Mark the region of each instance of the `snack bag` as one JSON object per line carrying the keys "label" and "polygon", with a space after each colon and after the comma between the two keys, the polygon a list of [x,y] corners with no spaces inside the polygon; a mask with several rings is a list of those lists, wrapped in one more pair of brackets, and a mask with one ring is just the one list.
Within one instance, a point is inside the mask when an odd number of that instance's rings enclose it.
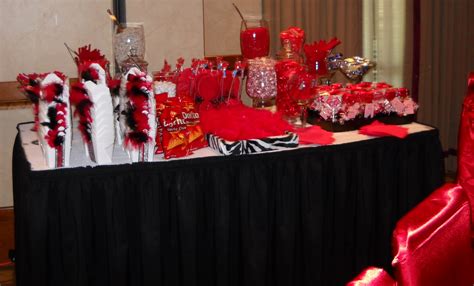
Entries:
{"label": "snack bag", "polygon": [[169,99],[170,106],[167,106],[160,115],[159,119],[162,131],[161,145],[164,153],[164,158],[166,159],[182,157],[192,154],[192,152],[189,147],[188,140],[188,131],[186,121],[183,117],[183,109],[181,105],[172,103],[177,102],[177,101]]}
{"label": "snack bag", "polygon": [[156,108],[156,116],[157,130],[155,138],[155,143],[156,148],[155,150],[155,154],[159,154],[163,153],[162,142],[162,127],[159,119],[161,115],[166,108],[167,106],[168,94],[166,93],[163,93],[159,94],[155,94]]}
{"label": "snack bag", "polygon": [[182,111],[182,115],[185,120],[187,127],[188,135],[187,133],[189,147],[191,151],[195,151],[195,150],[203,148],[207,146],[207,141],[206,143],[205,137],[200,125],[200,118],[199,114],[196,109],[193,101],[189,98],[181,100],[182,105],[183,109]]}

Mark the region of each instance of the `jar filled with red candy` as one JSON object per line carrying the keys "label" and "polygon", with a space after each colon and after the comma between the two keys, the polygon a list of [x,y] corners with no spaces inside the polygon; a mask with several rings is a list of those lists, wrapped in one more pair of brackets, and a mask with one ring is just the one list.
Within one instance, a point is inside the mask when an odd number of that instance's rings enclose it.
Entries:
{"label": "jar filled with red candy", "polygon": [[269,47],[270,39],[268,25],[266,21],[261,19],[247,19],[242,21],[241,28],[240,36],[240,40],[242,56],[247,59],[252,59],[260,57],[265,57],[269,55]]}

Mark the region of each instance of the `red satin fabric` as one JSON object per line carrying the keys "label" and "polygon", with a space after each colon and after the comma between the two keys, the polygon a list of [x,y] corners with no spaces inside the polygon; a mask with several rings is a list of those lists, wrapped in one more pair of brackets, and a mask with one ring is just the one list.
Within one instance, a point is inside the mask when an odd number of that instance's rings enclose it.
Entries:
{"label": "red satin fabric", "polygon": [[398,222],[393,235],[393,244],[395,256],[392,264],[395,269],[396,279],[399,285],[428,285],[432,286],[459,285],[474,285],[474,250],[470,244],[470,210],[467,197],[461,186],[453,184],[447,184],[434,192]]}
{"label": "red satin fabric", "polygon": [[464,189],[468,195],[471,207],[471,236],[474,243],[474,72],[471,72],[468,80],[468,93],[464,100],[459,131],[458,146],[458,182]]}
{"label": "red satin fabric", "polygon": [[362,272],[353,280],[346,285],[349,286],[395,286],[396,284],[392,278],[384,269],[373,267],[368,267]]}

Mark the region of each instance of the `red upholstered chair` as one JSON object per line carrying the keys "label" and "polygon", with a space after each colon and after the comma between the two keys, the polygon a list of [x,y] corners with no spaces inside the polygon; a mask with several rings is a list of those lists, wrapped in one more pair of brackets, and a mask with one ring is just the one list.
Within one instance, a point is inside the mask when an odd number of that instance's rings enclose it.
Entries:
{"label": "red upholstered chair", "polygon": [[437,190],[407,214],[398,222],[393,235],[393,245],[395,256],[392,264],[395,270],[395,274],[398,285],[428,285],[432,286],[439,285],[472,285],[474,281],[474,251],[470,243],[470,208],[466,193],[461,186],[454,184],[447,184]]}
{"label": "red upholstered chair", "polygon": [[373,267],[368,267],[362,272],[353,280],[346,285],[349,286],[395,286],[396,282],[393,279],[384,269]]}
{"label": "red upholstered chair", "polygon": [[[468,84],[468,93],[464,101],[459,133],[458,162],[458,184],[447,184],[437,190],[402,218],[398,222],[393,235],[393,246],[394,258],[391,265],[395,268],[396,285],[433,286],[440,285],[474,285],[474,165],[474,73],[470,73]],[[372,279],[374,284],[354,284],[360,276],[363,280],[367,270],[347,285],[388,285],[386,284],[376,284],[380,279]],[[386,276],[385,272],[379,269],[375,276]]]}
{"label": "red upholstered chair", "polygon": [[371,267],[365,270],[351,282],[347,285],[368,285],[373,286],[386,285],[439,286],[452,285],[474,285],[474,251],[470,243],[470,205],[465,192],[459,184],[447,184],[438,189],[401,219],[397,224],[393,237],[393,245],[395,256],[392,264],[395,270],[396,284],[384,270]]}
{"label": "red upholstered chair", "polygon": [[474,249],[471,243],[471,223],[474,217],[474,72],[469,75],[468,94],[464,101],[459,133],[458,172],[458,184],[447,184],[436,191],[411,211],[398,222],[393,235],[393,248],[395,256],[392,264],[395,269],[396,279],[399,285],[474,285]]}
{"label": "red upholstered chair", "polygon": [[458,182],[466,192],[471,206],[471,237],[474,247],[474,72],[471,72],[468,80],[468,91],[467,95],[464,99],[459,132],[458,142]]}

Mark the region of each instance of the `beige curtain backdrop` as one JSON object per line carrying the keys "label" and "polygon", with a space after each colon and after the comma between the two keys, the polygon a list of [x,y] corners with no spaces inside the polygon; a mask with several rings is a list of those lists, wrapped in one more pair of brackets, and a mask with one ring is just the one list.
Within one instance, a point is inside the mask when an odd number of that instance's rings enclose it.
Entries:
{"label": "beige curtain backdrop", "polygon": [[395,86],[404,86],[404,70],[406,63],[411,69],[412,65],[412,61],[408,62],[404,59],[405,54],[404,50],[405,46],[406,30],[406,10],[405,8],[406,0],[363,0],[363,56],[376,61],[376,66],[364,77],[364,81],[374,81],[378,82],[383,81],[391,84]]}
{"label": "beige curtain backdrop", "polygon": [[[474,70],[474,26],[472,19],[474,12],[474,0],[420,0],[421,15],[420,20],[420,66],[419,89],[419,103],[421,107],[418,114],[418,121],[430,124],[439,128],[441,141],[444,149],[457,148],[457,142],[461,105],[467,89],[467,77],[469,72]],[[412,31],[407,28],[407,57],[411,58]],[[447,170],[456,171],[456,160],[452,156],[447,162]],[[407,0],[408,15],[412,14],[413,5],[411,0]],[[411,75],[411,70],[406,68],[405,73]],[[414,19],[408,18],[410,22]]]}
{"label": "beige curtain backdrop", "polygon": [[[474,26],[472,19],[474,12],[474,0],[420,0],[421,12],[420,34],[419,95],[419,102],[421,107],[418,114],[418,120],[437,127],[440,131],[440,138],[444,149],[457,148],[457,137],[462,100],[466,92],[467,76],[470,71],[474,71]],[[326,39],[336,36],[343,42],[336,50],[347,56],[352,55],[362,55],[363,49],[363,0],[262,0],[262,9],[264,18],[269,22],[271,31],[272,53],[278,51],[280,47],[278,35],[281,30],[293,25],[303,28],[306,32],[308,42],[321,39]],[[403,79],[403,85],[412,88],[413,40],[413,0],[405,0],[405,26],[400,28],[406,30],[404,43],[400,41],[405,47],[402,59],[403,63],[397,69],[403,73],[397,80]],[[456,159],[451,157],[447,162],[447,169],[452,171],[456,170]],[[387,15],[383,15],[384,23],[397,25],[398,17],[393,17],[393,21],[385,21]],[[393,5],[391,1],[378,1],[382,3]],[[387,9],[392,16],[396,16],[391,9]]]}
{"label": "beige curtain backdrop", "polygon": [[291,26],[297,26],[303,28],[306,33],[306,43],[310,43],[316,40],[338,37],[343,43],[334,50],[342,53],[347,56],[362,55],[362,0],[262,0],[262,8],[263,16],[269,23],[271,35],[271,39],[272,55],[280,49],[279,32]]}

